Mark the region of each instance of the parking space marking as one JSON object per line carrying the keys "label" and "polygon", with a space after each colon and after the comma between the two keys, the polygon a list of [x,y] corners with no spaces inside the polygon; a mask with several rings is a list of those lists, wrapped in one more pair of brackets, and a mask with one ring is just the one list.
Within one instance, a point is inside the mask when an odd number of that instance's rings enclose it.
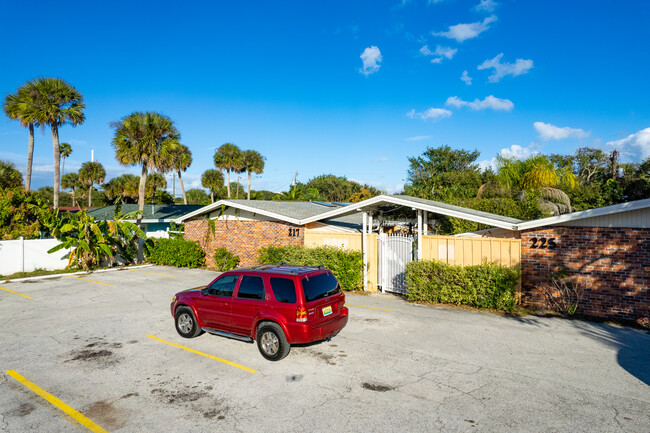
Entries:
{"label": "parking space marking", "polygon": [[350,306],[354,307],[370,309],[375,310],[388,312],[392,312],[392,310],[378,308],[365,306],[350,304],[346,303],[345,306]]}
{"label": "parking space marking", "polygon": [[138,272],[151,274],[163,276],[174,278],[176,277],[171,275],[159,273],[147,271],[137,270],[129,270],[132,272]]}
{"label": "parking space marking", "polygon": [[257,371],[241,365],[226,360],[215,356],[211,355],[171,342],[162,339],[148,334],[146,336],[153,339],[172,346],[200,355],[226,364],[243,370],[252,373],[257,373]]}
{"label": "parking space marking", "polygon": [[0,289],[1,289],[10,293],[15,294],[19,296],[23,297],[27,299],[33,299],[32,297],[25,295],[22,294],[6,288],[2,287],[0,287]]}
{"label": "parking space marking", "polygon": [[108,433],[107,431],[56,397],[26,379],[15,371],[13,370],[8,370],[4,372],[57,408],[87,428],[94,433]]}
{"label": "parking space marking", "polygon": [[85,281],[103,285],[112,287],[113,285],[92,280],[83,278],[71,276],[65,276],[68,278],[72,278]]}

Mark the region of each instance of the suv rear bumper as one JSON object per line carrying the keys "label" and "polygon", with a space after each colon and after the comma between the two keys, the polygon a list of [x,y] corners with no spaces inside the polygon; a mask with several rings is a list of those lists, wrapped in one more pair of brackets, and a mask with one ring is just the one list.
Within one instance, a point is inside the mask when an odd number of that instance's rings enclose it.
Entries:
{"label": "suv rear bumper", "polygon": [[304,344],[327,339],[336,334],[345,327],[348,321],[348,309],[343,307],[339,315],[331,320],[317,325],[312,325],[308,323],[287,323],[287,339],[290,344]]}

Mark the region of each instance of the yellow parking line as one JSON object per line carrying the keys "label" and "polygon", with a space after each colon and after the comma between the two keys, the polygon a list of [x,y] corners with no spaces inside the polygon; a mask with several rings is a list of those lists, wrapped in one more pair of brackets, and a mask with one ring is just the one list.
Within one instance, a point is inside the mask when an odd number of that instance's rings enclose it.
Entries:
{"label": "yellow parking line", "polygon": [[111,286],[112,287],[113,285],[96,281],[88,279],[77,277],[71,276],[67,276],[68,278],[72,278],[76,279],[90,282],[107,286]]}
{"label": "yellow parking line", "polygon": [[152,335],[147,334],[146,336],[166,344],[189,351],[189,352],[204,356],[211,359],[218,361],[237,368],[247,371],[251,373],[256,373],[257,371],[249,368],[208,354],[201,352],[195,350],[184,346],[161,339]]}
{"label": "yellow parking line", "polygon": [[365,306],[350,304],[346,303],[345,306],[350,306],[354,307],[370,309],[382,311],[388,312],[392,312],[392,310],[378,308]]}
{"label": "yellow parking line", "polygon": [[9,375],[26,387],[31,390],[57,408],[90,430],[95,433],[108,433],[107,431],[56,397],[39,387],[35,384],[27,380],[22,376],[13,370],[7,370],[5,373]]}
{"label": "yellow parking line", "polygon": [[151,274],[175,278],[174,276],[166,274],[158,273],[154,272],[146,271],[132,269],[129,271],[134,272],[138,272]]}
{"label": "yellow parking line", "polygon": [[5,287],[0,287],[0,289],[1,289],[10,293],[15,294],[22,297],[29,299],[33,299],[32,297],[25,295],[19,293],[9,289],[3,288]]}

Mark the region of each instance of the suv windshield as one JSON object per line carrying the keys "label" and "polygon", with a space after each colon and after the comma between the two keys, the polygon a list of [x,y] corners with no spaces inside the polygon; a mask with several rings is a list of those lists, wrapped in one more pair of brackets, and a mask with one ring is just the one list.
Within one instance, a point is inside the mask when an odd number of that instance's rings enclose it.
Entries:
{"label": "suv windshield", "polygon": [[317,275],[311,277],[307,277],[302,280],[302,285],[306,303],[340,292],[340,288],[336,279],[331,273],[325,273]]}

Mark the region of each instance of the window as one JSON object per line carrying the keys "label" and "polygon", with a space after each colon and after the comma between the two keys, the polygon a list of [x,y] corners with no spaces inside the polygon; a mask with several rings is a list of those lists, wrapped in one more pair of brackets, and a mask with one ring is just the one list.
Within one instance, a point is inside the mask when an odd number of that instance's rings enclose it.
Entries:
{"label": "window", "polygon": [[208,287],[208,294],[210,295],[224,297],[232,297],[237,280],[240,275],[231,275],[233,274],[221,277]]}
{"label": "window", "polygon": [[271,286],[274,296],[278,302],[285,303],[296,303],[296,294],[294,282],[292,279],[282,278],[276,278],[272,277],[270,280]]}
{"label": "window", "polygon": [[243,276],[242,280],[240,284],[237,297],[239,298],[261,300],[265,299],[264,292],[264,286],[262,277],[256,276]]}
{"label": "window", "polygon": [[322,273],[324,274],[319,274],[312,277],[305,277],[302,281],[303,290],[306,302],[310,302],[340,292],[340,287],[335,277],[330,273]]}

